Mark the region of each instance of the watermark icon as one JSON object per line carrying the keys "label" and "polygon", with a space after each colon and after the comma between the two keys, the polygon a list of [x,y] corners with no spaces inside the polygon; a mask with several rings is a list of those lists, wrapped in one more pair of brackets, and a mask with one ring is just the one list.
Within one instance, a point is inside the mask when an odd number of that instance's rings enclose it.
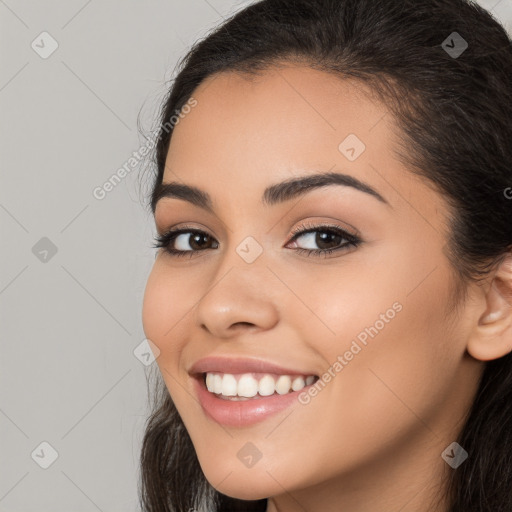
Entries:
{"label": "watermark icon", "polygon": [[262,457],[262,453],[252,442],[248,442],[237,452],[237,456],[242,463],[248,468],[252,468]]}
{"label": "watermark icon", "polygon": [[365,151],[366,147],[364,143],[354,134],[350,134],[339,144],[338,149],[350,162],[354,161]]}
{"label": "watermark icon", "polygon": [[42,59],[46,59],[52,55],[57,49],[59,45],[57,41],[47,32],[43,31],[31,42],[31,47]]}
{"label": "watermark icon", "polygon": [[57,459],[59,455],[57,451],[53,447],[49,442],[43,441],[33,450],[31,454],[31,458],[43,469],[48,469]]}
{"label": "watermark icon", "polygon": [[441,456],[445,462],[449,465],[454,469],[461,465],[468,457],[468,452],[461,447],[457,442],[453,442],[442,452]]}
{"label": "watermark icon", "polygon": [[318,393],[324,389],[326,385],[330,381],[347,366],[354,356],[360,353],[363,347],[359,346],[358,341],[364,346],[367,346],[368,337],[369,335],[372,339],[380,333],[380,332],[403,308],[402,304],[397,301],[393,303],[392,307],[387,309],[385,313],[381,313],[378,320],[376,320],[372,326],[366,328],[357,335],[356,339],[353,340],[349,349],[345,351],[343,355],[338,355],[337,359],[317,381],[314,385],[310,386],[307,390],[299,394],[298,400],[301,404],[306,405],[310,403],[311,399],[318,395]]}
{"label": "watermark icon", "polygon": [[133,351],[134,356],[143,364],[147,366],[151,365],[160,355],[160,350],[157,345],[148,339],[144,339],[139,345],[137,345]]}
{"label": "watermark icon", "polygon": [[262,254],[263,250],[262,246],[252,237],[250,236],[244,239],[237,247],[236,250],[237,254],[249,264],[253,262]]}
{"label": "watermark icon", "polygon": [[[151,137],[136,151],[134,151],[127,161],[100,186],[95,187],[92,192],[94,198],[101,201],[129,174],[132,172],[146,155],[154,148],[160,135],[157,133]],[[198,103],[196,99],[191,97],[185,105],[180,110],[160,127],[168,134],[179,122],[181,118],[182,120]]]}
{"label": "watermark icon", "polygon": [[452,32],[443,42],[441,45],[444,50],[454,59],[456,59],[468,48],[468,44],[466,40],[457,32]]}
{"label": "watermark icon", "polygon": [[506,199],[512,199],[512,187],[506,187],[503,192]]}
{"label": "watermark icon", "polygon": [[58,251],[57,247],[48,237],[42,237],[32,248],[32,253],[43,263],[49,262]]}

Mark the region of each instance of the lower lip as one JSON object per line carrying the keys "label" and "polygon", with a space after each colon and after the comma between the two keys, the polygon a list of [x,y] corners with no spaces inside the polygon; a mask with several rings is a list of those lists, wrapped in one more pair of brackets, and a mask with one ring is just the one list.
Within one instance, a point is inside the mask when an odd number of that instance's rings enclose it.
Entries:
{"label": "lower lip", "polygon": [[235,427],[242,427],[251,425],[260,422],[290,406],[298,400],[298,395],[306,390],[311,386],[306,386],[300,390],[291,392],[283,395],[275,394],[265,397],[240,401],[234,401],[227,399],[223,399],[208,391],[203,378],[194,378],[196,390],[201,405],[206,415],[218,423],[228,426]]}

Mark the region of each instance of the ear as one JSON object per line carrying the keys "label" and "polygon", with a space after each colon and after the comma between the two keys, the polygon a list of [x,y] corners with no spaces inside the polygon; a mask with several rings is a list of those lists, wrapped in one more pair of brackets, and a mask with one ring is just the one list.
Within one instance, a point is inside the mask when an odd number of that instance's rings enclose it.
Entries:
{"label": "ear", "polygon": [[479,360],[486,361],[499,358],[512,351],[512,253],[508,253],[506,257],[495,271],[491,280],[490,285],[485,297],[483,312],[478,320],[478,324],[473,329],[468,340],[467,350],[471,356]]}

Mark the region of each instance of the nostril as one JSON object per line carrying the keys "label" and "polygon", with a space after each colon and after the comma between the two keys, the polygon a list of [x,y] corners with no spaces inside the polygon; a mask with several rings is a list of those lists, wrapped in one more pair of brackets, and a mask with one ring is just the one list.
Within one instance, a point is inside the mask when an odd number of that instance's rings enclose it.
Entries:
{"label": "nostril", "polygon": [[232,327],[241,326],[246,326],[253,327],[254,325],[254,324],[247,322],[237,322],[233,324]]}

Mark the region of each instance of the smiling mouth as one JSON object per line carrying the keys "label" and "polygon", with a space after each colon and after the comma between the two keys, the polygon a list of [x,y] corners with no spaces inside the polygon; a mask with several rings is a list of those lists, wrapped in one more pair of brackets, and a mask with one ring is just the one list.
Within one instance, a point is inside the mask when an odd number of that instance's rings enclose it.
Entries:
{"label": "smiling mouth", "polygon": [[206,372],[200,375],[206,388],[212,395],[220,399],[230,401],[245,401],[259,399],[263,399],[275,395],[284,395],[300,391],[307,386],[314,384],[320,378],[315,375],[282,375],[267,373],[254,373],[232,374],[217,372]]}

